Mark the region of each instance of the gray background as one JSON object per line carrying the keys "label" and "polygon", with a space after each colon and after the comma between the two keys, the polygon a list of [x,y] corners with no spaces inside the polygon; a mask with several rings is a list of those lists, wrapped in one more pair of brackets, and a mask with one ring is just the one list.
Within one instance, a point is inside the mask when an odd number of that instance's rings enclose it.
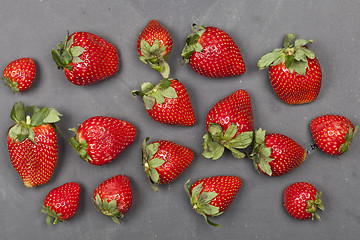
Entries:
{"label": "gray background", "polygon": [[[12,60],[23,57],[31,57],[35,59],[38,71],[35,83],[27,92],[15,95],[5,86],[0,86],[0,119],[2,143],[0,147],[0,227],[1,239],[228,239],[358,239],[360,222],[359,135],[355,138],[349,151],[340,157],[328,156],[315,149],[300,167],[284,176],[273,178],[257,174],[249,159],[235,160],[228,152],[218,161],[207,160],[200,156],[205,128],[206,114],[215,103],[238,89],[246,89],[252,98],[255,126],[287,135],[307,149],[313,142],[308,124],[314,117],[329,113],[344,115],[358,125],[360,121],[359,109],[360,95],[359,72],[360,4],[359,0],[347,1],[284,1],[280,0],[246,1],[210,0],[148,1],[130,0],[96,1],[15,0],[0,2],[0,66],[2,70]],[[48,106],[56,108],[63,116],[59,126],[65,136],[60,141],[59,162],[49,184],[26,190],[19,176],[12,167],[6,148],[6,131],[12,124],[9,114],[13,104],[20,99],[26,105]],[[141,98],[132,99],[131,91],[140,88],[140,84],[145,81],[157,82],[160,76],[137,59],[136,42],[139,34],[150,19],[156,19],[169,30],[174,40],[174,46],[170,56],[171,76],[179,79],[188,89],[198,121],[194,127],[183,127],[163,125],[152,120],[145,112]],[[323,70],[323,82],[320,94],[314,102],[299,106],[289,106],[279,100],[274,93],[269,82],[266,70],[258,71],[256,64],[260,57],[274,48],[282,46],[283,37],[290,32],[315,41],[308,47],[315,51]],[[50,50],[63,40],[67,31],[90,31],[114,44],[120,53],[121,65],[117,75],[103,82],[85,88],[72,85],[56,67],[51,58]],[[243,76],[221,79],[210,79],[197,75],[187,66],[181,66],[180,53],[193,22],[209,26],[216,26],[228,32],[239,46],[248,70]],[[81,160],[67,142],[73,133],[68,130],[95,114],[116,117],[133,123],[138,131],[137,140],[112,163],[101,167],[91,165]],[[182,176],[170,185],[164,186],[156,193],[149,187],[141,165],[141,143],[147,135],[153,139],[168,139],[191,148],[196,156],[193,163]],[[184,182],[214,175],[235,175],[243,178],[243,185],[228,211],[213,220],[223,226],[219,229],[208,226],[202,217],[193,212],[183,188]],[[118,174],[126,174],[131,178],[134,192],[134,203],[120,226],[95,210],[91,201],[92,192],[103,180]],[[296,181],[307,181],[313,183],[323,194],[326,211],[321,214],[323,221],[298,221],[287,214],[282,205],[282,194],[285,188]],[[51,189],[70,181],[77,181],[82,187],[80,206],[76,215],[66,223],[48,227],[45,222],[45,215],[39,212],[45,196]]]}

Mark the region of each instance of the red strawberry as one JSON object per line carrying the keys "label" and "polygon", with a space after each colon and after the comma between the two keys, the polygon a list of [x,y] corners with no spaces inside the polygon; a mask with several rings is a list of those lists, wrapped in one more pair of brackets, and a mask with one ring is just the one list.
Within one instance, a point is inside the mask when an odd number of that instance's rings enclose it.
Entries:
{"label": "red strawberry", "polygon": [[267,175],[272,176],[278,176],[282,175],[291,171],[303,163],[307,155],[306,151],[296,142],[287,136],[276,133],[267,133],[260,128],[255,133],[255,141],[252,154],[251,153],[250,158],[254,161],[254,165],[257,170]]}
{"label": "red strawberry", "polygon": [[139,54],[139,59],[143,62],[150,65],[150,67],[162,74],[163,78],[168,78],[170,71],[169,65],[166,62],[169,53],[170,53],[173,46],[173,42],[172,38],[167,30],[156,20],[151,20],[141,32],[137,42],[137,50]]}
{"label": "red strawberry", "polygon": [[80,187],[78,183],[74,182],[69,182],[53,189],[49,192],[44,201],[43,209],[40,211],[48,215],[46,221],[49,226],[53,220],[53,224],[57,224],[59,222],[63,222],[71,218],[75,214],[77,210],[79,205],[80,191]]}
{"label": "red strawberry", "polygon": [[85,32],[75,32],[72,34],[67,36],[63,44],[62,41],[58,46],[58,50],[52,49],[52,56],[59,69],[63,70],[68,80],[76,85],[89,85],[113,76],[119,70],[119,58],[118,53],[115,47],[100,37],[91,33]]}
{"label": "red strawberry", "polygon": [[144,101],[147,113],[156,121],[166,124],[178,125],[187,126],[191,126],[195,124],[196,120],[195,116],[189,96],[187,91],[184,85],[176,79],[163,79],[156,85],[148,82],[141,84],[141,91],[136,90],[132,92],[133,96],[140,95],[138,96],[143,96],[143,101]]}
{"label": "red strawberry", "polygon": [[8,64],[4,70],[3,74],[3,78],[2,78],[6,83],[11,88],[13,92],[22,92],[28,89],[32,84],[35,78],[36,74],[36,68],[34,60],[30,58],[22,58],[13,61]]}
{"label": "red strawberry", "polygon": [[[60,120],[59,118],[60,114],[53,108],[46,108],[40,109],[34,106],[31,106],[24,109],[23,104],[20,102],[15,104],[11,112],[11,119],[17,122],[8,130],[7,142],[8,150],[12,164],[15,169],[20,175],[26,187],[33,187],[37,185],[41,185],[46,183],[50,180],[57,162],[58,156],[58,142],[56,134],[54,130],[54,123]],[[32,112],[32,117],[26,114],[26,112]]]}
{"label": "red strawberry", "polygon": [[233,201],[236,195],[242,184],[242,180],[240,178],[233,176],[215,176],[201,179],[195,182],[192,186],[188,185],[189,180],[185,185],[185,190],[190,197],[190,201],[192,205],[194,210],[205,218],[208,224],[219,227],[219,225],[212,222],[207,217],[213,217],[218,216],[224,212],[230,205]]}
{"label": "red strawberry", "polygon": [[229,149],[235,158],[242,158],[246,155],[237,149],[243,149],[247,147],[252,143],[253,137],[253,117],[250,97],[246,91],[240,89],[223,99],[217,102],[208,113],[206,121],[206,128],[208,132],[204,136],[204,151],[202,155],[207,158],[211,158],[215,160],[221,157],[225,148]]}
{"label": "red strawberry", "polygon": [[227,77],[245,74],[246,68],[243,59],[238,47],[227,33],[215,27],[206,27],[193,24],[192,27],[194,33],[190,34],[186,40],[186,44],[182,52],[182,56],[185,60],[195,72],[201,75],[214,78]]}
{"label": "red strawberry", "polygon": [[75,132],[75,136],[70,139],[70,143],[72,146],[78,153],[82,159],[94,165],[102,165],[108,163],[114,159],[131,144],[132,144],[136,137],[136,128],[131,124],[125,121],[110,117],[96,116],[88,119],[81,124],[77,129],[70,129]]}
{"label": "red strawberry", "polygon": [[354,127],[353,123],[348,119],[342,116],[338,115],[326,115],[315,118],[311,121],[310,126],[311,132],[316,145],[320,149],[324,152],[331,155],[339,155],[347,151],[354,136],[358,130],[359,126]]}
{"label": "red strawberry", "polygon": [[157,192],[158,187],[152,184],[167,184],[173,181],[181,175],[187,168],[192,162],[194,157],[194,153],[189,149],[176,143],[169,141],[165,140],[161,140],[150,143],[152,144],[147,144],[148,138],[146,138],[143,143],[142,148],[143,166],[147,177],[153,189]]}
{"label": "red strawberry", "polygon": [[314,215],[319,221],[321,216],[317,213],[317,209],[324,210],[324,206],[322,202],[321,197],[322,193],[317,191],[315,187],[308,183],[304,182],[298,182],[291,185],[285,189],[283,197],[283,203],[285,207],[287,212],[293,217],[297,219],[303,220],[310,219],[314,219]]}
{"label": "red strawberry", "polygon": [[95,207],[105,215],[111,217],[112,220],[117,223],[120,223],[119,217],[123,218],[125,213],[129,210],[132,205],[133,199],[133,194],[130,180],[127,176],[121,175],[117,175],[102,182],[94,191],[93,196],[93,200]]}
{"label": "red strawberry", "polygon": [[284,44],[284,48],[278,48],[265,55],[259,60],[258,65],[259,69],[263,69],[269,67],[269,76],[271,84],[275,92],[280,99],[289,104],[298,104],[309,103],[316,99],[320,91],[322,78],[322,74],[320,65],[314,53],[306,47],[306,43],[312,43],[312,40],[297,39],[294,44],[290,44],[295,38],[296,35],[292,34],[288,34],[285,39]]}

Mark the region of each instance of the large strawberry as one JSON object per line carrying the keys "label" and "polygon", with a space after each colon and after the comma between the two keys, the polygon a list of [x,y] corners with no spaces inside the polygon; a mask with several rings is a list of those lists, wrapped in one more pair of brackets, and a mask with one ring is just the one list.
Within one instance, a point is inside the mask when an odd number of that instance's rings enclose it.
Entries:
{"label": "large strawberry", "polygon": [[321,197],[322,193],[317,190],[314,186],[309,183],[305,182],[298,182],[291,185],[285,189],[283,196],[283,204],[287,212],[293,217],[300,220],[314,219],[315,216],[320,221],[320,217],[317,211],[319,209],[323,211],[325,209]]}
{"label": "large strawberry", "polygon": [[153,69],[159,72],[164,78],[168,78],[170,72],[170,68],[166,61],[171,50],[173,46],[173,42],[172,38],[167,30],[156,20],[151,20],[141,32],[137,42],[137,50],[139,54],[139,59],[143,62],[147,64]]}
{"label": "large strawberry", "polygon": [[269,67],[269,76],[271,84],[277,96],[286,103],[291,105],[309,103],[316,99],[320,91],[322,78],[322,73],[320,65],[314,53],[306,47],[306,44],[314,42],[312,40],[298,39],[292,44],[293,40],[295,39],[296,35],[288,33],[284,41],[284,48],[278,48],[263,56],[258,62],[259,69],[263,69]]}
{"label": "large strawberry", "polygon": [[97,210],[101,211],[105,215],[110,217],[116,223],[120,223],[119,218],[123,218],[125,213],[129,210],[132,205],[133,199],[133,193],[130,180],[127,176],[123,175],[117,175],[110,178],[101,183],[94,191],[93,196],[93,201]]}
{"label": "large strawberry", "polygon": [[249,95],[245,90],[240,89],[216,103],[210,110],[207,115],[206,124],[207,133],[204,136],[204,151],[202,155],[207,158],[211,158],[215,160],[221,157],[225,148],[229,149],[235,158],[242,158],[246,155],[238,150],[241,149],[245,149],[252,143],[253,137],[253,116],[251,102]]}
{"label": "large strawberry", "polygon": [[250,156],[254,163],[255,169],[259,170],[258,171],[270,176],[278,176],[282,175],[291,171],[303,163],[307,155],[306,151],[296,142],[292,139],[284,135],[276,133],[267,133],[260,128],[255,132],[253,152]]}
{"label": "large strawberry", "polygon": [[47,224],[50,225],[52,221],[54,225],[60,222],[64,222],[72,217],[76,212],[78,208],[79,204],[80,193],[81,189],[79,184],[75,182],[70,182],[65,184],[64,184],[51,190],[45,198],[43,207],[41,212],[48,215],[46,219]]}
{"label": "large strawberry", "polygon": [[13,92],[22,92],[26,90],[32,85],[36,75],[36,66],[34,60],[30,58],[20,58],[22,59],[17,59],[9,63],[5,68],[3,72],[3,78],[2,78],[5,82],[11,88]]}
{"label": "large strawberry", "polygon": [[331,155],[339,155],[347,151],[354,136],[358,130],[359,126],[354,127],[353,123],[350,120],[343,116],[337,115],[322,115],[324,116],[317,117],[311,121],[310,126],[313,138],[315,142],[316,146],[324,152]]}
{"label": "large strawberry", "polygon": [[143,96],[143,99],[147,113],[156,121],[166,124],[178,125],[187,126],[191,126],[195,124],[196,120],[192,105],[187,91],[185,87],[181,82],[176,79],[168,79],[164,78],[156,85],[148,82],[141,84],[141,91],[135,90],[132,92],[133,96],[140,95],[138,96]]}
{"label": "large strawberry", "polygon": [[152,187],[156,192],[159,188],[153,184],[167,184],[173,181],[181,175],[188,167],[192,162],[194,158],[194,154],[189,148],[180,145],[171,141],[165,140],[161,140],[153,142],[149,144],[147,142],[150,138],[146,138],[143,143],[142,148],[142,161],[145,172],[148,179]]}
{"label": "large strawberry", "polygon": [[194,184],[190,185],[188,184],[189,180],[185,185],[185,190],[190,198],[190,201],[195,211],[204,217],[208,224],[214,226],[219,227],[220,225],[214,223],[209,220],[208,217],[213,217],[218,216],[224,212],[230,205],[232,203],[242,184],[242,180],[235,176],[216,176],[212,177],[208,177],[198,180]]}
{"label": "large strawberry", "polygon": [[116,48],[111,44],[97,35],[86,32],[75,32],[69,36],[69,32],[64,42],[60,42],[57,50],[52,49],[52,56],[59,69],[64,70],[65,75],[69,81],[76,85],[89,85],[113,76],[119,70],[119,57]]}
{"label": "large strawberry", "polygon": [[217,78],[241,75],[246,72],[246,68],[243,59],[238,47],[230,36],[222,30],[218,28],[209,26],[210,27],[199,26],[193,23],[192,28],[194,33],[190,34],[186,40],[186,44],[182,52],[182,56],[185,60],[195,72],[201,75],[214,78]]}
{"label": "large strawberry", "polygon": [[75,136],[70,139],[70,143],[72,146],[78,153],[82,159],[94,165],[102,165],[108,163],[114,159],[130,145],[135,140],[137,131],[133,125],[125,121],[116,118],[100,116],[96,116],[88,119],[81,124],[77,129],[70,129],[75,132]]}
{"label": "large strawberry", "polygon": [[[58,142],[54,127],[54,123],[60,120],[60,115],[54,108],[44,108],[40,109],[34,106],[30,106],[24,109],[23,103],[19,102],[13,106],[11,113],[11,119],[15,121],[15,124],[8,130],[7,142],[8,150],[12,164],[15,169],[20,175],[25,186],[29,188],[47,183],[50,179],[52,175],[58,159]],[[32,113],[32,117],[26,113]]]}

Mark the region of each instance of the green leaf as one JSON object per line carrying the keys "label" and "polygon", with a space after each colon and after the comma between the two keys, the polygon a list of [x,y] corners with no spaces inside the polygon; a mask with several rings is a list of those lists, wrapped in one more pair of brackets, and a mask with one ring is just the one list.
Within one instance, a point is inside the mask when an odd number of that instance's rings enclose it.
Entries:
{"label": "green leaf", "polygon": [[289,48],[291,46],[291,42],[296,38],[296,35],[294,34],[287,34],[287,36],[285,37],[283,45],[284,45],[284,48]]}
{"label": "green leaf", "polygon": [[72,62],[73,58],[70,52],[66,50],[60,55],[60,62],[62,63],[62,67],[63,66],[69,65]]}
{"label": "green leaf", "polygon": [[141,84],[141,89],[145,94],[153,90],[155,86],[155,85],[149,82],[145,82]]}
{"label": "green leaf", "polygon": [[151,47],[150,48],[150,53],[153,53],[160,48],[159,40],[157,39],[155,39]]}
{"label": "green leaf", "polygon": [[160,74],[163,76],[161,77],[168,78],[170,74],[170,68],[169,64],[165,61],[161,61],[160,60],[159,65],[161,67]]}
{"label": "green leaf", "polygon": [[232,123],[227,129],[225,132],[224,136],[224,140],[230,141],[235,135],[237,132],[238,127],[237,126],[235,123]]}
{"label": "green leaf", "polygon": [[269,53],[268,53],[262,57],[261,58],[258,62],[257,65],[258,66],[260,70],[264,69],[272,65],[278,65],[274,63],[280,61],[279,63],[281,63],[283,60],[284,62],[284,56],[285,56],[281,49],[276,51],[275,50]]}
{"label": "green leaf", "polygon": [[154,158],[152,159],[148,162],[150,167],[152,168],[156,168],[162,166],[166,161],[162,159],[158,158]]}
{"label": "green leaf", "polygon": [[165,101],[165,99],[162,93],[162,92],[157,91],[152,94],[150,95],[153,96],[155,98],[156,102],[156,103],[161,104],[163,104]]}
{"label": "green leaf", "polygon": [[210,203],[218,194],[219,193],[213,192],[204,192],[202,193],[201,193],[198,199],[198,201],[201,205]]}
{"label": "green leaf", "polygon": [[257,131],[256,129],[255,136],[255,143],[259,144],[263,144],[265,140],[266,131],[261,129],[260,127]]}
{"label": "green leaf", "polygon": [[272,171],[270,166],[268,162],[264,161],[260,161],[259,166],[260,169],[268,175],[270,176],[272,175]]}
{"label": "green leaf", "polygon": [[207,215],[211,216],[215,215],[219,213],[219,207],[215,207],[215,206],[208,204],[204,204],[206,205],[203,205],[201,209],[203,212],[204,213]]}
{"label": "green leaf", "polygon": [[49,108],[49,112],[48,114],[43,121],[45,123],[55,123],[59,121],[60,121],[60,117],[58,116],[62,116],[58,111],[52,108]]}
{"label": "green leaf", "polygon": [[306,48],[302,48],[302,49],[305,53],[306,57],[310,59],[314,59],[315,57],[315,53],[312,51]]}
{"label": "green leaf", "polygon": [[166,88],[167,89],[161,91],[162,96],[164,96],[164,97],[172,99],[177,98],[177,94],[174,88],[173,87],[170,87]]}
{"label": "green leaf", "polygon": [[154,97],[150,96],[148,96],[144,95],[143,98],[143,102],[144,100],[145,107],[147,110],[151,110],[154,106],[156,102],[156,99]]}
{"label": "green leaf", "polygon": [[296,50],[295,55],[294,53],[294,58],[296,61],[300,61],[307,62],[307,58],[305,52],[301,47],[300,49]]}
{"label": "green leaf", "polygon": [[151,48],[150,44],[143,39],[141,39],[140,46],[141,54],[145,56],[149,56],[150,54],[150,46]]}
{"label": "green leaf", "polygon": [[192,199],[196,199],[196,201],[199,196],[201,191],[202,191],[203,187],[203,182],[201,182],[201,183],[194,187],[191,192],[191,197]]}
{"label": "green leaf", "polygon": [[160,143],[150,143],[152,144],[148,144],[146,147],[146,153],[148,157],[148,159],[154,158],[153,157],[156,153],[157,152],[160,145]]}
{"label": "green leaf", "polygon": [[297,47],[302,47],[308,44],[308,43],[312,43],[313,41],[313,40],[297,39],[296,38],[294,46]]}
{"label": "green leaf", "polygon": [[294,71],[301,75],[306,75],[306,69],[308,65],[307,62],[300,62],[294,61],[290,69],[288,69],[292,72]]}
{"label": "green leaf", "polygon": [[211,134],[212,138],[217,139],[223,139],[223,129],[220,124],[214,123],[210,123],[209,126],[209,133]]}
{"label": "green leaf", "polygon": [[49,108],[45,107],[46,108],[43,108],[33,114],[30,125],[33,126],[38,126],[44,123],[44,119],[48,116],[50,111]]}
{"label": "green leaf", "polygon": [[293,64],[294,60],[294,56],[292,55],[286,55],[285,58],[285,67],[287,68],[291,68],[289,67]]}
{"label": "green leaf", "polygon": [[150,168],[150,174],[149,174],[151,181],[155,183],[159,183],[159,175],[156,169],[152,168]]}
{"label": "green leaf", "polygon": [[238,159],[241,159],[245,157],[246,155],[238,150],[234,149],[235,148],[230,148],[231,151],[233,156]]}
{"label": "green leaf", "polygon": [[78,46],[73,46],[75,47],[70,48],[70,52],[73,57],[78,57],[86,50],[82,47]]}
{"label": "green leaf", "polygon": [[13,107],[10,115],[11,119],[17,123],[22,122],[24,122],[26,120],[25,117],[25,110],[23,105],[21,101],[16,103],[15,103]]}
{"label": "green leaf", "polygon": [[244,132],[240,134],[233,139],[229,142],[230,147],[234,148],[238,148],[242,149],[246,148],[251,145],[251,144],[253,141],[253,132],[251,131],[247,131],[249,132]]}

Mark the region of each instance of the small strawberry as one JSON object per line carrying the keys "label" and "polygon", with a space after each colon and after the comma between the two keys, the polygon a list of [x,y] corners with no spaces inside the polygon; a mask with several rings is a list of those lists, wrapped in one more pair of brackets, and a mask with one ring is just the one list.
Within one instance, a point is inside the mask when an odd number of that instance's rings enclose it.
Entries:
{"label": "small strawberry", "polygon": [[316,99],[320,91],[322,78],[322,73],[320,65],[314,53],[306,47],[307,42],[312,44],[313,40],[297,39],[293,45],[292,42],[295,38],[296,34],[288,34],[284,41],[284,48],[278,48],[263,56],[258,62],[259,69],[263,69],[269,67],[269,76],[271,84],[277,96],[286,103],[291,105],[309,103]]}
{"label": "small strawberry", "polygon": [[75,182],[69,182],[53,189],[49,192],[44,201],[44,204],[41,212],[48,215],[46,219],[47,224],[50,225],[52,221],[54,225],[60,222],[64,222],[72,217],[76,212],[78,208],[79,204],[80,192],[81,190],[79,184]]}
{"label": "small strawberry", "polygon": [[308,183],[304,182],[298,182],[291,185],[285,189],[283,196],[283,204],[289,214],[293,217],[300,220],[313,219],[315,217],[320,220],[319,214],[317,213],[317,209],[323,210],[325,209],[321,198],[322,193],[317,191],[317,189],[312,185]]}
{"label": "small strawberry", "polygon": [[[62,115],[52,108],[44,108],[40,109],[34,106],[30,106],[24,109],[22,102],[17,102],[13,107],[11,114],[11,119],[15,121],[15,124],[9,129],[7,139],[8,152],[13,166],[20,175],[25,186],[29,188],[47,183],[50,179],[52,175],[58,159],[58,142],[54,127],[57,127],[53,124],[61,119],[58,117]],[[26,115],[26,112],[32,113],[32,118],[30,115]]]}
{"label": "small strawberry", "polygon": [[65,75],[69,81],[76,85],[89,85],[113,76],[119,70],[119,58],[118,53],[115,47],[100,37],[91,33],[85,32],[75,32],[69,36],[69,32],[64,42],[60,42],[58,46],[58,50],[52,49],[52,56],[59,69],[64,70]]}
{"label": "small strawberry", "polygon": [[139,59],[143,62],[147,64],[153,69],[159,72],[164,78],[168,78],[170,72],[170,68],[166,61],[171,50],[173,46],[173,42],[172,38],[167,30],[156,20],[151,20],[141,32],[137,42],[137,50],[139,54]]}
{"label": "small strawberry", "polygon": [[250,156],[254,163],[255,169],[259,170],[258,171],[270,176],[278,176],[282,175],[291,171],[303,163],[307,155],[305,150],[296,142],[287,136],[276,133],[268,133],[260,128],[255,133],[255,140],[252,154]]}
{"label": "small strawberry", "polygon": [[94,165],[103,165],[109,163],[128,147],[135,140],[137,131],[133,125],[125,121],[110,117],[96,116],[88,119],[81,124],[77,130],[74,128],[69,130],[75,131],[75,136],[70,139],[70,144],[78,153],[82,159]]}
{"label": "small strawberry", "polygon": [[348,119],[342,116],[338,115],[323,115],[312,120],[310,124],[310,128],[312,133],[313,138],[317,147],[324,152],[331,155],[340,155],[348,150],[351,142],[354,136],[358,130],[359,126],[354,127],[353,123]]}
{"label": "small strawberry", "polygon": [[143,99],[147,113],[156,121],[166,124],[178,125],[187,126],[191,126],[195,124],[196,120],[195,116],[189,96],[187,91],[185,87],[181,82],[176,79],[168,79],[164,78],[156,85],[148,82],[141,84],[141,91],[135,90],[132,92],[133,96],[143,96]]}
{"label": "small strawberry", "polygon": [[32,84],[35,78],[36,74],[36,66],[34,60],[30,58],[23,58],[12,61],[8,64],[4,70],[3,74],[3,78],[2,78],[5,82],[11,88],[14,93],[17,92],[22,92],[28,89]]}
{"label": "small strawberry", "polygon": [[147,144],[148,138],[146,138],[143,143],[142,148],[142,160],[144,169],[147,177],[152,187],[156,192],[159,188],[153,184],[167,184],[173,181],[181,175],[188,167],[192,162],[194,158],[194,153],[189,149],[176,143],[169,141],[165,140],[161,140],[157,141]]}
{"label": "small strawberry", "polygon": [[220,225],[214,223],[209,220],[208,217],[213,217],[221,215],[230,205],[233,201],[242,184],[242,180],[235,176],[215,176],[201,179],[197,181],[192,185],[188,185],[189,180],[185,185],[185,190],[190,197],[190,201],[195,211],[204,217],[208,224],[213,226],[220,227]]}
{"label": "small strawberry", "polygon": [[241,75],[245,73],[246,69],[243,59],[238,47],[229,35],[221,29],[214,27],[206,27],[193,24],[192,27],[194,33],[190,34],[186,40],[186,44],[182,52],[182,56],[185,60],[195,72],[201,75],[214,78],[217,78]]}
{"label": "small strawberry", "polygon": [[251,102],[249,95],[245,90],[240,89],[225,98],[220,100],[212,107],[208,113],[206,121],[206,128],[208,132],[204,136],[204,150],[202,154],[205,158],[211,158],[215,160],[221,157],[225,148],[229,149],[235,158],[242,158],[246,155],[237,149],[244,149],[252,143],[253,137],[253,116]]}
{"label": "small strawberry", "polygon": [[108,179],[103,182],[94,190],[93,197],[93,201],[97,210],[101,211],[105,215],[110,217],[116,223],[120,223],[119,218],[123,218],[125,213],[129,210],[132,205],[133,199],[133,194],[130,179],[126,176],[122,175],[118,175]]}

